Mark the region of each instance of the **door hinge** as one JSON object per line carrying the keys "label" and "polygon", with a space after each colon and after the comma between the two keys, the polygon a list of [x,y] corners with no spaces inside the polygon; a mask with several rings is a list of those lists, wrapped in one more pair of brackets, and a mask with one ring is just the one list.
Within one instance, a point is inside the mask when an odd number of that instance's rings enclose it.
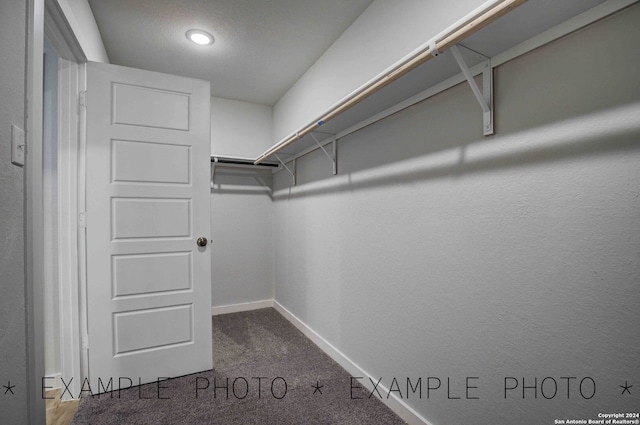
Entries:
{"label": "door hinge", "polygon": [[87,92],[85,91],[80,91],[79,94],[79,103],[81,107],[86,107],[87,105]]}
{"label": "door hinge", "polygon": [[88,334],[84,334],[82,337],[81,345],[83,350],[88,350],[89,348],[89,338]]}
{"label": "door hinge", "polygon": [[80,212],[78,217],[79,227],[82,229],[86,228],[86,213],[84,212]]}

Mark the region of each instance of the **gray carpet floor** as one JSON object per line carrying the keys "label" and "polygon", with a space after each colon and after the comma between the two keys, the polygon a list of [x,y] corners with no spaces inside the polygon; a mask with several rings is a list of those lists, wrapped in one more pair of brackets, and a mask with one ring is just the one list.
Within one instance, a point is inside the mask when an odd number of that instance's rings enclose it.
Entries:
{"label": "gray carpet floor", "polygon": [[272,424],[337,424],[352,425],[381,424],[386,425],[405,424],[400,418],[364,389],[351,389],[351,376],[316,346],[275,310],[270,308],[254,311],[213,316],[214,370],[164,381],[160,395],[170,399],[158,399],[158,385],[151,384],[122,391],[119,398],[106,395],[83,398],[72,424],[77,425],[136,424],[223,424],[227,425]]}

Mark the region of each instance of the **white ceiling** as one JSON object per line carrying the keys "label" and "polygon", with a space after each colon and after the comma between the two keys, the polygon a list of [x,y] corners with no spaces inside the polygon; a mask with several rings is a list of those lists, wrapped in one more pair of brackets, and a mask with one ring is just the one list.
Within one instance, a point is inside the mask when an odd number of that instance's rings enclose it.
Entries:
{"label": "white ceiling", "polygon": [[[284,94],[370,4],[371,0],[129,0],[89,0],[111,63],[126,66],[186,76],[211,81],[211,95],[270,105],[275,104]],[[211,46],[197,46],[186,39],[185,32],[192,28],[204,29],[214,35],[216,42]]]}

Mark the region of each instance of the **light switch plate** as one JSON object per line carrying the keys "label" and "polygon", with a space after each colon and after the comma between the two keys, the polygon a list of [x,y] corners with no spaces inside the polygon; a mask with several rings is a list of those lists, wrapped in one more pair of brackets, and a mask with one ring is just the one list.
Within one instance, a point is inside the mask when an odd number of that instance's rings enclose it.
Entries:
{"label": "light switch plate", "polygon": [[16,126],[12,124],[11,129],[12,149],[11,162],[15,165],[20,166],[24,166],[25,160],[25,152],[26,148],[25,141],[25,135],[23,130]]}

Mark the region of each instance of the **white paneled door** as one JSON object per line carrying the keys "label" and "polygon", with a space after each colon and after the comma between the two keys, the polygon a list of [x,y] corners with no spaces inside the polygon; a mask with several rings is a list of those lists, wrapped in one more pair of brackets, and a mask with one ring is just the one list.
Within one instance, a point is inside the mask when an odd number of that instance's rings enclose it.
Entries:
{"label": "white paneled door", "polygon": [[113,387],[156,381],[160,378],[180,376],[212,368],[210,255],[208,245],[202,246],[210,237],[209,169],[210,165],[210,96],[209,82],[98,63],[87,63],[86,121],[86,206],[87,296],[90,383],[95,386],[99,378],[103,387],[112,379]]}

